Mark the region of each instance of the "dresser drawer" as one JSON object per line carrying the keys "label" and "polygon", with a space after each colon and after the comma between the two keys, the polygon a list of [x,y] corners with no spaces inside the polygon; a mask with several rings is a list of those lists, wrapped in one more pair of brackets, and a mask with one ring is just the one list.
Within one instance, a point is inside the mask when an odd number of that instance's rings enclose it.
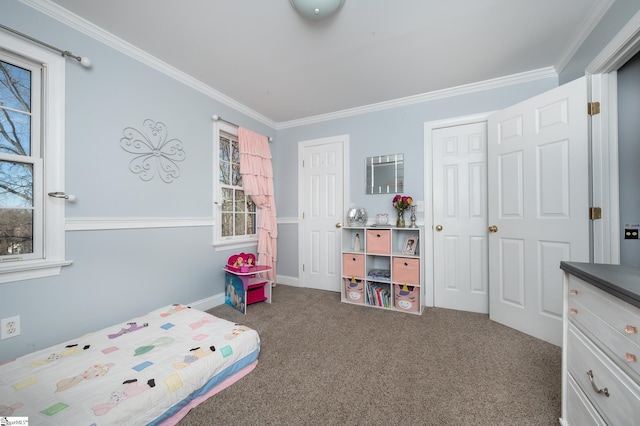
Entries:
{"label": "dresser drawer", "polygon": [[364,255],[360,254],[352,254],[344,253],[343,256],[343,276],[350,277],[361,278],[365,278],[365,261]]}
{"label": "dresser drawer", "polygon": [[[640,387],[615,365],[570,322],[568,329],[567,338],[567,360],[569,372],[573,377],[580,388],[602,416],[607,423],[618,425],[628,424],[630,419],[640,419]],[[588,372],[593,375],[590,379]]]}
{"label": "dresser drawer", "polygon": [[414,258],[394,257],[392,265],[392,281],[396,283],[409,284],[413,284],[420,285],[420,260]]}
{"label": "dresser drawer", "polygon": [[608,324],[619,333],[640,346],[640,310],[621,300],[591,285],[585,283],[581,280],[573,276],[570,276],[568,286],[569,296],[568,294],[569,305],[574,300],[590,311],[595,315]]}
{"label": "dresser drawer", "polygon": [[372,254],[380,254],[387,255],[391,254],[391,232],[388,228],[387,230],[366,230],[366,252]]}
{"label": "dresser drawer", "polygon": [[640,347],[623,333],[616,330],[609,324],[597,316],[571,296],[568,301],[568,317],[571,322],[576,324],[587,334],[589,338],[597,342],[599,347],[606,353],[626,372],[637,379],[640,383]]}
{"label": "dresser drawer", "polygon": [[578,385],[569,373],[567,376],[566,414],[565,425],[570,426],[589,426],[594,425],[603,426],[607,425],[601,417],[579,387]]}

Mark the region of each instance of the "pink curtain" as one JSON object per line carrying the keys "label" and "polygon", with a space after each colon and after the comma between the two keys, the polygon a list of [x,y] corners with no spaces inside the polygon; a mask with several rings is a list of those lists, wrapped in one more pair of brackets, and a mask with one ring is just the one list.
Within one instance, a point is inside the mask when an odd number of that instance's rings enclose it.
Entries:
{"label": "pink curtain", "polygon": [[277,222],[275,205],[271,156],[267,137],[241,127],[238,130],[240,162],[240,172],[242,176],[243,188],[246,194],[251,196],[252,200],[260,210],[258,214],[257,231],[258,237],[257,264],[271,266],[272,270],[267,273],[267,278],[275,284],[277,253]]}

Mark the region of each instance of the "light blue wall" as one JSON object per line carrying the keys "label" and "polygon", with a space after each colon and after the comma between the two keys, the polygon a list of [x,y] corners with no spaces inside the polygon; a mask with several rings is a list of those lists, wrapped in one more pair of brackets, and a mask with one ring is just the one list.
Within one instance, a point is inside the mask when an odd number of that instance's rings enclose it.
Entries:
{"label": "light blue wall", "polygon": [[[66,192],[77,195],[77,201],[66,205],[68,223],[78,219],[98,220],[116,218],[138,219],[153,218],[211,220],[213,208],[212,115],[216,114],[268,136],[275,137],[275,130],[157,71],[14,0],[0,1],[0,23],[64,49],[92,58],[93,67],[87,70],[73,60],[66,61]],[[21,318],[21,336],[0,341],[0,362],[142,314],[163,305],[174,303],[192,303],[223,294],[223,274],[221,270],[228,256],[238,250],[216,252],[212,245],[212,226],[66,231],[67,258],[73,261],[72,266],[64,267],[61,276],[0,284],[0,319],[19,314]],[[186,159],[180,163],[180,177],[169,185],[157,177],[146,183],[128,170],[133,156],[119,146],[125,127],[140,129],[145,118],[161,122],[168,128],[168,136],[183,141]]]}
{"label": "light blue wall", "polygon": [[619,191],[620,201],[619,205],[621,226],[620,263],[624,265],[640,265],[640,240],[634,239],[624,239],[625,223],[640,223],[640,191],[637,186],[640,180],[640,122],[638,118],[640,114],[640,54],[636,54],[634,58],[629,61],[618,70],[618,104],[619,170],[620,184]]}

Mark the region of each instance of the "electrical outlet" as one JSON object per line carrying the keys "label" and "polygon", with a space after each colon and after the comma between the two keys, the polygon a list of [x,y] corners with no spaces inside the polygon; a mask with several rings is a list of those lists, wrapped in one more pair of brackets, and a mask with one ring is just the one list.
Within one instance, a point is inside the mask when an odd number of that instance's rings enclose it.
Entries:
{"label": "electrical outlet", "polygon": [[20,315],[0,320],[0,340],[6,339],[20,335]]}

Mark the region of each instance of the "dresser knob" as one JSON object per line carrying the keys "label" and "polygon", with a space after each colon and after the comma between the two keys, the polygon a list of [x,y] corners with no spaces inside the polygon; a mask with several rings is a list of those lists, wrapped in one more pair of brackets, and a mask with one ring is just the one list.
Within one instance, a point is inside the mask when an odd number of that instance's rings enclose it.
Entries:
{"label": "dresser knob", "polygon": [[574,296],[577,295],[578,295],[578,290],[572,289],[570,291],[570,295]]}
{"label": "dresser knob", "polygon": [[629,352],[625,353],[625,357],[628,362],[637,362],[637,357],[635,354],[627,353]]}
{"label": "dresser knob", "polygon": [[624,331],[628,334],[637,334],[637,327],[630,325],[626,325]]}
{"label": "dresser knob", "polygon": [[569,311],[570,314],[577,314],[578,312],[578,310],[574,308],[570,308]]}

